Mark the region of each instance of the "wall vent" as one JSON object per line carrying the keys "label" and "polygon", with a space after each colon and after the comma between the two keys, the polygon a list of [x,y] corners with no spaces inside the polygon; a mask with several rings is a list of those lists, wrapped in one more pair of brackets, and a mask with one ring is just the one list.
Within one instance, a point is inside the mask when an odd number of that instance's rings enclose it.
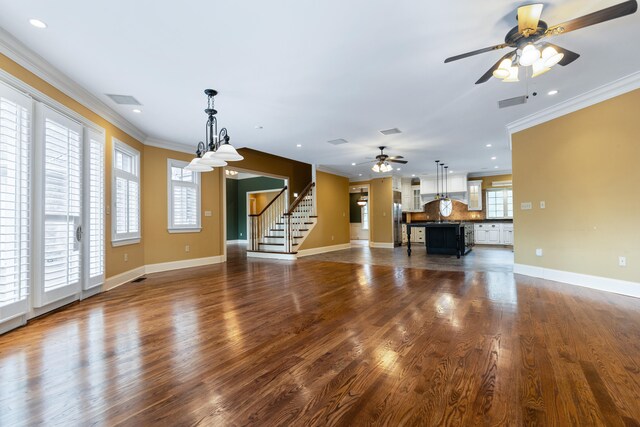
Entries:
{"label": "wall vent", "polygon": [[518,105],[525,104],[527,100],[527,96],[520,96],[512,98],[511,98],[498,101],[498,104],[499,108],[505,108]]}
{"label": "wall vent", "polygon": [[399,134],[402,132],[397,128],[390,128],[392,129],[380,130],[379,132],[384,135],[386,136],[390,135]]}
{"label": "wall vent", "polygon": [[136,105],[140,106],[142,105],[135,97],[127,95],[107,94],[105,95],[116,103],[116,104],[121,105]]}
{"label": "wall vent", "polygon": [[512,181],[510,180],[506,180],[508,181],[493,181],[492,184],[493,187],[508,187],[512,186]]}
{"label": "wall vent", "polygon": [[327,142],[333,145],[339,145],[348,143],[348,141],[342,138],[338,139],[336,139],[328,141]]}

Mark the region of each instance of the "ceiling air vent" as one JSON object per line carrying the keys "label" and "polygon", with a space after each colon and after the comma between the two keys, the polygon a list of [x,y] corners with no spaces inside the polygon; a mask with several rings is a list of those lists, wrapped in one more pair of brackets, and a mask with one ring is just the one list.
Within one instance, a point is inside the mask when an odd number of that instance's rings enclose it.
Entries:
{"label": "ceiling air vent", "polygon": [[401,131],[397,128],[393,128],[389,129],[383,130],[378,131],[385,136],[397,134],[401,133]]}
{"label": "ceiling air vent", "polygon": [[498,101],[498,104],[499,108],[505,108],[517,105],[525,104],[527,100],[527,96],[520,96],[512,98],[511,98]]}
{"label": "ceiling air vent", "polygon": [[336,139],[328,141],[327,142],[333,145],[339,145],[348,143],[348,141],[342,138],[338,139]]}
{"label": "ceiling air vent", "polygon": [[138,106],[142,105],[137,99],[132,96],[126,95],[106,94],[109,98],[113,100],[116,104],[123,105],[138,105]]}

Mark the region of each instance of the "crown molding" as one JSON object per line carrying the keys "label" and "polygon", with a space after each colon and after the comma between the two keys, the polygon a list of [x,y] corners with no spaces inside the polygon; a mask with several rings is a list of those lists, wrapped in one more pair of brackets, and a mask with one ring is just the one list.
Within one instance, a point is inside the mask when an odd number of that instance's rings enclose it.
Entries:
{"label": "crown molding", "polygon": [[[512,134],[579,110],[596,104],[634,90],[640,88],[640,71],[599,87],[572,98],[510,123],[505,126],[510,140]],[[511,148],[511,139],[509,142]]]}
{"label": "crown molding", "polygon": [[318,171],[344,177],[347,178],[351,178],[351,176],[342,172],[338,171],[326,166],[320,165],[315,165],[316,170]]}
{"label": "crown molding", "polygon": [[196,146],[190,147],[184,144],[158,139],[160,138],[148,137],[142,141],[145,146],[150,146],[169,150],[191,154],[194,154],[196,150]]}
{"label": "crown molding", "polygon": [[111,123],[142,143],[147,139],[147,135],[132,124],[110,107],[77,83],[72,80],[4,29],[0,27],[0,52],[48,83]]}

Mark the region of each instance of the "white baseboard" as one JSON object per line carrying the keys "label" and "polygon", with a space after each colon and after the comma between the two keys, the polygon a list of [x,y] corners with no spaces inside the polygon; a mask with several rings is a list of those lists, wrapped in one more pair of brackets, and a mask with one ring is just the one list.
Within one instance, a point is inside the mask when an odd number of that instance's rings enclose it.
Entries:
{"label": "white baseboard", "polygon": [[27,321],[27,315],[21,315],[14,318],[0,323],[0,335],[1,335],[13,329],[26,325]]}
{"label": "white baseboard", "polygon": [[145,274],[145,266],[141,266],[128,271],[127,271],[111,277],[107,278],[103,286],[103,291],[107,291],[115,288],[131,281]]}
{"label": "white baseboard", "polygon": [[234,244],[247,243],[247,241],[246,239],[242,240],[243,239],[240,239],[236,240],[227,240],[226,243],[229,244]]}
{"label": "white baseboard", "polygon": [[263,252],[247,251],[247,257],[250,258],[274,259],[289,260],[297,260],[297,254],[269,252]]}
{"label": "white baseboard", "polygon": [[520,264],[514,264],[513,273],[560,282],[583,287],[640,298],[640,283],[584,274],[558,270],[535,266]]}
{"label": "white baseboard", "polygon": [[145,274],[161,272],[180,269],[220,263],[224,262],[224,256],[216,256],[184,260],[153,264],[144,266]]}
{"label": "white baseboard", "polygon": [[395,247],[394,244],[395,243],[377,242],[373,242],[371,241],[369,245],[372,248],[388,248],[392,249]]}
{"label": "white baseboard", "polygon": [[314,248],[306,249],[298,251],[297,256],[300,257],[324,253],[341,250],[350,249],[351,247],[351,243],[347,243],[345,244],[341,244]]}

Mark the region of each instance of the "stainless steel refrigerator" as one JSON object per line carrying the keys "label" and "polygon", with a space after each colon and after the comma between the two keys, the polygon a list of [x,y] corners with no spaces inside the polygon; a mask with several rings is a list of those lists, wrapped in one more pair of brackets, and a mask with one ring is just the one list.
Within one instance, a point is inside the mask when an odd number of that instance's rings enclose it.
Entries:
{"label": "stainless steel refrigerator", "polygon": [[393,221],[393,234],[394,246],[397,247],[402,245],[402,212],[401,199],[402,199],[400,191],[393,191],[393,207],[392,211]]}

